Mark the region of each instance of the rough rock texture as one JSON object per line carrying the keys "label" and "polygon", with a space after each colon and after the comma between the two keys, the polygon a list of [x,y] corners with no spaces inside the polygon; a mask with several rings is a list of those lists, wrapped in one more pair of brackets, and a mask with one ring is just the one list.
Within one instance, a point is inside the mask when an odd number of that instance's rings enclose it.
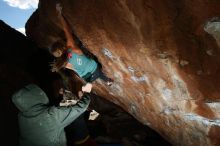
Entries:
{"label": "rough rock texture", "polygon": [[[61,0],[64,15],[68,20],[73,30],[86,45],[93,54],[96,55],[103,66],[103,70],[115,81],[114,85],[110,87],[105,86],[101,81],[97,81],[97,93],[120,106],[130,113],[141,122],[151,127],[157,131],[174,145],[195,146],[220,145],[220,137],[218,134],[220,131],[220,62],[220,22],[218,17],[220,17],[220,0],[214,0],[134,0]],[[55,40],[65,37],[55,14],[55,2],[52,0],[45,1],[41,0],[38,9],[29,20],[26,26],[26,33],[31,38],[41,47],[49,47]]]}
{"label": "rough rock texture", "polygon": [[102,98],[94,95],[90,104],[91,108],[96,110],[100,114],[96,120],[92,121],[91,120],[87,121],[90,132],[90,134],[99,144],[106,143],[112,144],[114,146],[114,144],[121,144],[121,146],[172,146],[171,144],[166,141],[157,133],[153,130],[147,126],[142,124],[135,119],[129,114],[127,113],[119,107],[112,103]]}

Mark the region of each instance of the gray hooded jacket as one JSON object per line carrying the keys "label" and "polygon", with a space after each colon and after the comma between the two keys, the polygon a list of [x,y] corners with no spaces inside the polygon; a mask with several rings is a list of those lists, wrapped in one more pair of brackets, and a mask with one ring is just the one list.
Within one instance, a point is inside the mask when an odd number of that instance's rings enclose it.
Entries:
{"label": "gray hooded jacket", "polygon": [[33,84],[30,84],[17,92],[13,95],[12,100],[15,105],[19,110],[20,112],[18,116],[19,121],[20,133],[20,145],[23,146],[66,146],[66,138],[64,128],[71,123],[77,118],[84,112],[85,112],[89,104],[90,100],[88,94],[83,96],[83,98],[75,105],[67,107],[62,107],[48,106],[49,100],[45,93],[37,86]]}

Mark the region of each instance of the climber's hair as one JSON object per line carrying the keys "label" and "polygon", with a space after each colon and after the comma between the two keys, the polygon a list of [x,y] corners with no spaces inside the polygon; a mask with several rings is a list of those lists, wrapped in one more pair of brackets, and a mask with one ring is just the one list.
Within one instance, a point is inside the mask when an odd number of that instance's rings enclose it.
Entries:
{"label": "climber's hair", "polygon": [[61,50],[62,51],[62,55],[60,57],[56,58],[55,65],[57,68],[59,70],[65,66],[67,64],[68,60],[68,48],[66,46],[66,42],[62,40],[57,40],[59,41],[54,42],[51,47],[49,51],[51,52],[49,53],[53,53],[57,51],[57,50]]}
{"label": "climber's hair", "polygon": [[63,52],[67,50],[68,50],[66,46],[66,45],[65,41],[61,40],[57,40],[59,41],[54,42],[51,47],[50,49],[50,53],[53,53],[57,51],[57,50],[61,50]]}
{"label": "climber's hair", "polygon": [[[56,58],[55,66],[56,66],[58,70],[59,70],[65,66],[67,64],[68,60],[68,53],[69,53],[68,49],[69,49],[66,45],[66,41],[61,40],[57,40],[59,41],[54,42],[50,48],[50,50],[49,50],[51,54],[59,50],[63,52],[62,53],[61,57]],[[88,50],[79,38],[73,33],[73,35],[72,33],[73,39],[76,45],[82,50],[83,54],[89,58],[91,58],[95,60],[97,61],[95,62],[98,62],[96,57],[91,53]]]}

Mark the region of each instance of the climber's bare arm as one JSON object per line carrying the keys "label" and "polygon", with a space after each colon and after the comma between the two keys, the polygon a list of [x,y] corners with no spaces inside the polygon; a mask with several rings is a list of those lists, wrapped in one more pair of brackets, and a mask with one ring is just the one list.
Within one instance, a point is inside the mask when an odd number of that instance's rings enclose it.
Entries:
{"label": "climber's bare arm", "polygon": [[65,67],[66,68],[73,70],[73,65],[71,63],[67,63]]}
{"label": "climber's bare arm", "polygon": [[70,28],[67,23],[64,17],[61,15],[60,18],[63,28],[63,30],[64,30],[67,41],[67,47],[71,48],[74,52],[78,54],[82,54],[82,52],[75,44],[73,37],[71,33]]}
{"label": "climber's bare arm", "polygon": [[76,45],[72,35],[70,27],[62,14],[62,8],[59,3],[58,5],[57,3],[56,8],[58,14],[58,18],[60,19],[65,35],[67,40],[67,47],[71,48],[74,52],[78,54],[82,54],[83,52],[82,53],[81,49],[79,49],[77,45]]}

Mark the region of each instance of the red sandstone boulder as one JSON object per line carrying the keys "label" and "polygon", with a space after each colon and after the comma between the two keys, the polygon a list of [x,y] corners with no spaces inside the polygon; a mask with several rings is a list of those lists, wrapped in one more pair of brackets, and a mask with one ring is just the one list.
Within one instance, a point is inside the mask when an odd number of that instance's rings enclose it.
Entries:
{"label": "red sandstone boulder", "polygon": [[[100,81],[96,82],[97,87],[96,89],[98,94],[119,105],[141,122],[149,126],[158,132],[174,145],[195,146],[220,145],[220,138],[218,134],[220,131],[220,62],[220,0],[214,0],[134,0],[73,0],[69,1],[65,0],[60,0],[63,7],[63,12],[77,36],[81,39],[93,54],[97,56],[103,67],[104,72],[115,81],[113,86],[108,87]],[[26,34],[36,42],[41,47],[49,47],[55,40],[65,37],[55,12],[55,4],[54,0],[49,0],[45,1],[41,0],[38,9],[32,16],[27,23],[26,28]]]}

